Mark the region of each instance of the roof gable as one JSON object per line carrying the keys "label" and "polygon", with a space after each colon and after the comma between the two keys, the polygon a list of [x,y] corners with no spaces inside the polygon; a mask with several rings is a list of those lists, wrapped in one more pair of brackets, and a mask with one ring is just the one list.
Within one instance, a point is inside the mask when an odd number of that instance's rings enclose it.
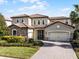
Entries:
{"label": "roof gable", "polygon": [[52,23],[46,26],[47,27],[48,27],[57,23],[60,23],[69,27],[75,28],[75,27],[65,23],[63,23],[59,21]]}
{"label": "roof gable", "polygon": [[7,27],[16,26],[22,28],[29,27],[23,23],[19,23],[17,24],[13,24]]}
{"label": "roof gable", "polygon": [[49,16],[38,14],[33,14],[29,16],[32,18],[44,18]]}

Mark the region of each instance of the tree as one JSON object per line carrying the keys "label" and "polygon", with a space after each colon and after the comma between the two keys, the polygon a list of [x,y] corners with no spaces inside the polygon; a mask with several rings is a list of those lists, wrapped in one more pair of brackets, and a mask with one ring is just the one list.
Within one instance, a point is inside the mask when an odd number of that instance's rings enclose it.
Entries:
{"label": "tree", "polygon": [[74,5],[76,13],[77,12],[79,12],[79,5]]}
{"label": "tree", "polygon": [[0,13],[0,35],[7,35],[8,34],[8,30],[5,20],[4,16]]}
{"label": "tree", "polygon": [[70,16],[72,24],[75,23],[76,23],[76,17],[78,16],[75,11],[71,11]]}
{"label": "tree", "polygon": [[76,28],[76,30],[79,24],[79,5],[74,5],[75,8],[74,11],[71,11],[70,16],[70,17],[72,24],[75,24]]}

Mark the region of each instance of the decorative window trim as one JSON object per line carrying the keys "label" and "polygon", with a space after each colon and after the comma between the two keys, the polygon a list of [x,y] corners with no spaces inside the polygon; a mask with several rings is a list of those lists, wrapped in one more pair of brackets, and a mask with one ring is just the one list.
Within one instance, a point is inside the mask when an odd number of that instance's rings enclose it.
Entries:
{"label": "decorative window trim", "polygon": [[12,29],[12,37],[13,35],[14,37],[13,32],[14,31],[16,31],[16,35],[15,36],[18,36],[17,35],[17,30],[16,29]]}

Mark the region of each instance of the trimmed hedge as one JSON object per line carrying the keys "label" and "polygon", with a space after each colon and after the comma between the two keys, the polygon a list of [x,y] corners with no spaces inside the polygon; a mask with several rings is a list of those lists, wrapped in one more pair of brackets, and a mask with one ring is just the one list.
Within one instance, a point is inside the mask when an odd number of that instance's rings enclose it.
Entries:
{"label": "trimmed hedge", "polygon": [[3,36],[2,35],[1,40],[5,40],[9,43],[19,43],[17,42],[21,43],[25,42],[25,37],[21,36]]}
{"label": "trimmed hedge", "polygon": [[0,40],[0,46],[2,44],[6,44],[8,42],[4,40]]}
{"label": "trimmed hedge", "polygon": [[43,45],[43,42],[41,41],[34,41],[34,39],[29,39],[27,43],[25,37],[21,36],[0,36],[0,46],[24,46],[28,47],[41,46]]}
{"label": "trimmed hedge", "polygon": [[32,47],[33,45],[33,44],[21,43],[6,43],[4,44],[0,44],[0,46],[8,46],[8,47],[13,46],[20,47],[18,46],[27,47]]}
{"label": "trimmed hedge", "polygon": [[28,47],[41,46],[44,44],[40,41],[36,41],[33,43],[10,43],[2,42],[1,41],[0,46],[17,46]]}

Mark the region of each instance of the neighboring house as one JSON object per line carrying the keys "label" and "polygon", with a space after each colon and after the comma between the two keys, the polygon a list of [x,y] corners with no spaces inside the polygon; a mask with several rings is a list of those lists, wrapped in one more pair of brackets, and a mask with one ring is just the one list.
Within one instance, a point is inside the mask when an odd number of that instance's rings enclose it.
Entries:
{"label": "neighboring house", "polygon": [[35,40],[48,40],[63,41],[70,41],[73,37],[74,28],[75,27],[71,26],[71,23],[70,18],[66,17],[49,17],[44,15],[38,14],[29,15],[23,14],[24,15],[20,15],[11,17],[12,21],[12,25],[9,26],[10,32],[11,35],[20,36],[20,35],[23,36],[27,36],[29,38],[33,38]]}

